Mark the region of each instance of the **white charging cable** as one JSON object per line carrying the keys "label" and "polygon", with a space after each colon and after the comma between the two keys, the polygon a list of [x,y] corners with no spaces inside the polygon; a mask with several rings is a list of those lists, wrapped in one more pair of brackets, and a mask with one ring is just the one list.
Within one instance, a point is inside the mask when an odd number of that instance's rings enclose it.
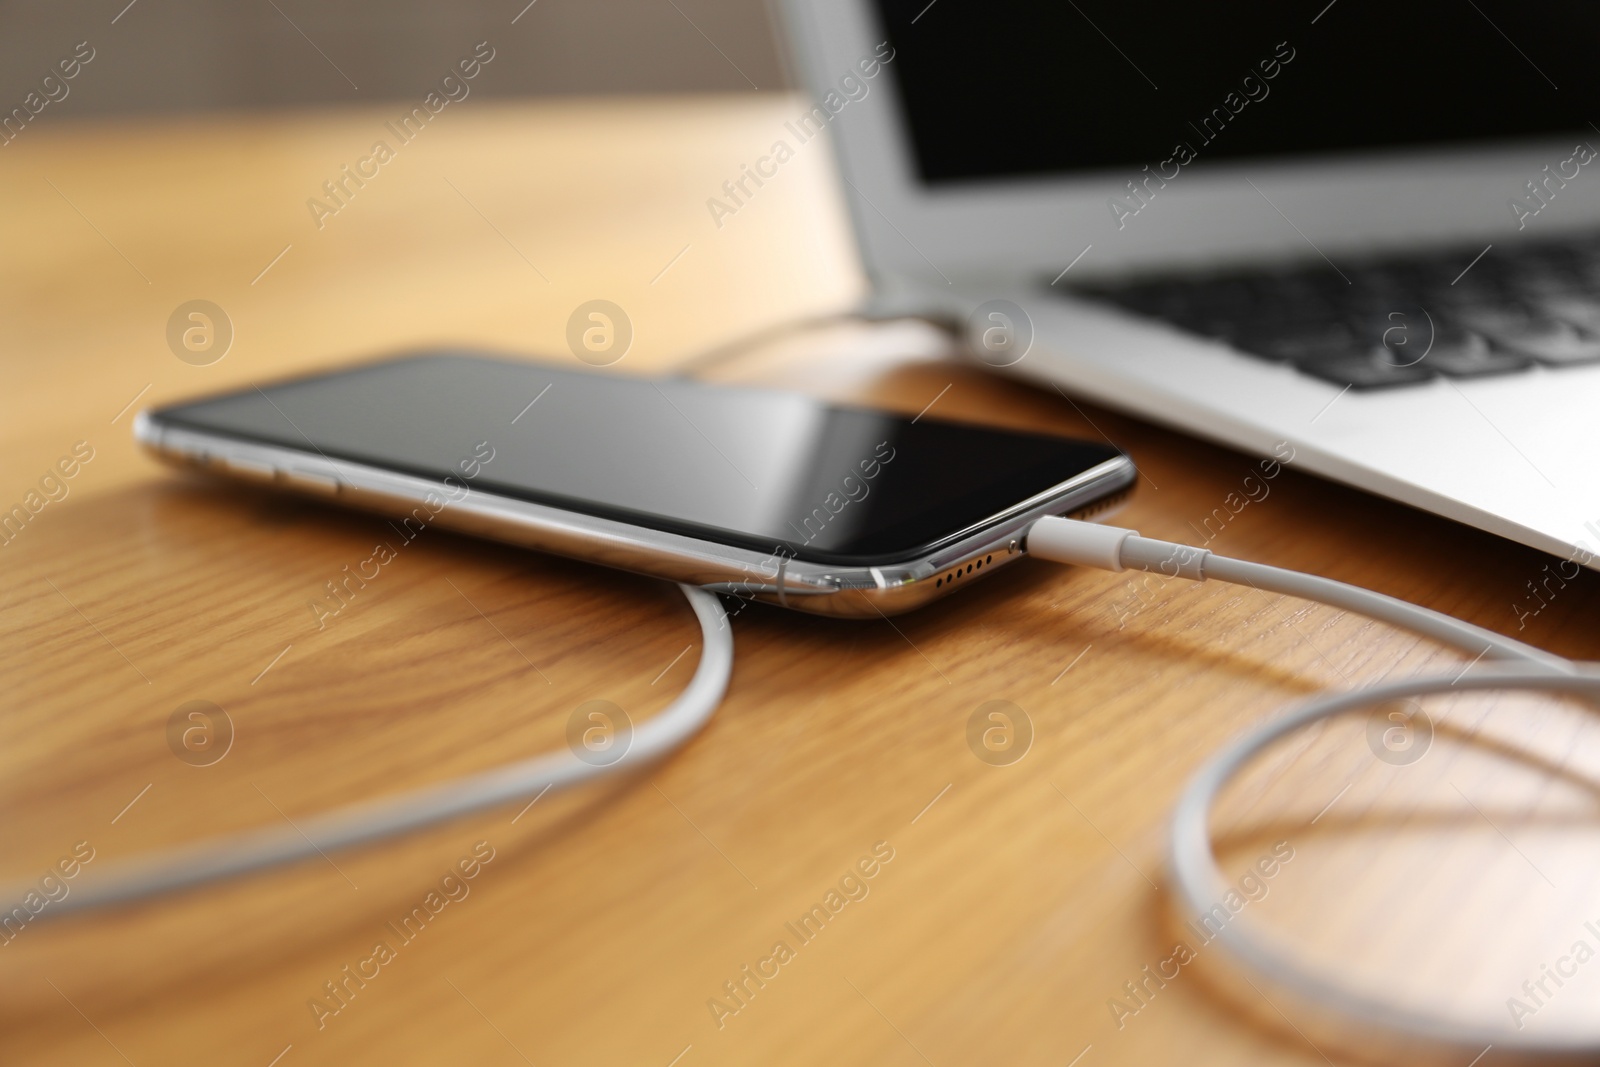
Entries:
{"label": "white charging cable", "polygon": [[[1044,518],[1030,527],[1025,550],[1037,558],[1115,571],[1142,570],[1200,581],[1212,578],[1338,607],[1427,636],[1475,657],[1499,661],[1452,676],[1426,677],[1321,695],[1275,719],[1251,728],[1204,762],[1184,788],[1171,819],[1168,865],[1176,901],[1192,920],[1208,913],[1231,887],[1218,866],[1210,841],[1209,816],[1220,789],[1273,742],[1313,723],[1394,700],[1449,691],[1519,688],[1572,693],[1591,699],[1600,698],[1600,664],[1574,662],[1484,629],[1396,598],[1324,578],[1220,556],[1203,549],[1139,536],[1136,531],[1062,518]],[[1223,925],[1216,941],[1238,962],[1337,1016],[1348,1026],[1383,1029],[1394,1036],[1454,1045],[1475,1051],[1490,1043],[1499,1049],[1543,1053],[1595,1052],[1600,1046],[1596,1039],[1475,1027],[1453,1019],[1399,1007],[1374,994],[1350,988],[1312,973],[1246,931],[1240,923]]]}
{"label": "white charging cable", "polygon": [[[205,841],[127,861],[51,905],[40,917],[55,918],[75,911],[126,903],[386,839],[477,811],[604,776],[628,772],[663,757],[687,742],[712,716],[726,692],[733,664],[733,641],[724,610],[716,595],[691,586],[679,585],[700,623],[703,640],[698,666],[688,685],[668,707],[631,731],[626,751],[611,763],[590,763],[563,749],[448,782],[416,789],[396,796],[337,809],[288,827]],[[22,885],[0,888],[0,901],[21,900],[34,886]]]}
{"label": "white charging cable", "polygon": [[[1397,699],[1448,691],[1523,688],[1572,693],[1600,701],[1600,664],[1576,663],[1479,627],[1392,597],[1324,578],[1215,555],[1208,550],[1141,537],[1135,531],[1063,518],[1044,518],[1028,529],[1025,549],[1037,558],[1116,571],[1136,569],[1200,581],[1212,578],[1323,603],[1405,628],[1496,664],[1471,667],[1460,675],[1414,679],[1319,696],[1282,716],[1251,729],[1207,760],[1186,785],[1172,817],[1168,863],[1175,898],[1192,919],[1205,914],[1230,889],[1211,848],[1208,819],[1219,791],[1272,742],[1315,722]],[[734,661],[731,632],[718,597],[700,588],[681,586],[702,627],[703,643],[699,664],[688,686],[669,706],[633,731],[627,752],[610,764],[589,763],[569,751],[552,752],[464,778],[325,813],[297,825],[196,843],[125,862],[51,906],[49,916],[139,900],[381,840],[557,788],[637,768],[678,749],[711,718],[726,691]],[[1242,924],[1226,924],[1215,940],[1240,963],[1352,1023],[1402,1036],[1475,1048],[1490,1043],[1501,1049],[1534,1052],[1594,1052],[1595,1040],[1476,1028],[1452,1019],[1394,1006],[1379,996],[1351,989],[1310,972],[1244,930]],[[20,899],[32,886],[0,888],[0,900]]]}

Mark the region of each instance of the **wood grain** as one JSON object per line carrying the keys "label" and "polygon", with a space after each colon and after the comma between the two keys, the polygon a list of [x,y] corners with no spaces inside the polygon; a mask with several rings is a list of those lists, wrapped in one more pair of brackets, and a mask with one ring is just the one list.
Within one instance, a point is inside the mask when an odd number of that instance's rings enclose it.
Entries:
{"label": "wood grain", "polygon": [[[1024,562],[891,626],[749,608],[734,620],[738,658],[729,699],[705,734],[642,777],[463,820],[397,843],[138,908],[25,928],[0,950],[0,1059],[7,1063],[921,1064],[1320,1063],[1377,1055],[1354,1034],[1328,1037],[1226,983],[1206,954],[1139,1004],[1123,988],[1172,951],[1160,870],[1166,815],[1187,773],[1235,730],[1316,689],[1462,665],[1464,657],[1332,610],[1218,585],[1145,584]],[[0,554],[0,834],[8,877],[38,878],[85,840],[95,852],[79,880],[150,847],[281,821],[558,745],[573,707],[603,697],[640,720],[662,707],[693,670],[697,631],[685,604],[664,584],[429,530],[320,630],[306,602],[385,534],[374,517],[165,472],[135,451],[125,408],[294,373],[397,347],[447,341],[563,360],[566,315],[597,296],[627,308],[638,338],[618,372],[658,373],[753,328],[845,307],[862,289],[822,144],[811,145],[719,230],[703,200],[774,137],[794,100],[699,99],[468,107],[428,131],[319,232],[303,202],[382,125],[383,109],[46,129],[5,152],[0,491],[9,506],[80,440],[95,456]],[[1231,869],[1241,872],[1280,840],[1295,850],[1245,916],[1325,965],[1424,1004],[1502,1018],[1506,1000],[1597,919],[1594,803],[1600,744],[1590,718],[1556,701],[1499,694],[1437,705],[1434,748],[1408,767],[1375,760],[1359,719],[1291,740],[1231,792],[1216,825]],[[1586,571],[1517,623],[1547,557],[1296,472],[1213,530],[1212,549],[1361,582],[1579,657],[1600,655],[1600,583]],[[702,373],[937,416],[1113,439],[1145,473],[1122,521],[1154,536],[1194,540],[1257,460],[965,367],[915,332],[817,328]],[[207,368],[174,359],[163,337],[171,309],[197,296],[222,304],[238,331],[232,352]],[[234,722],[234,746],[212,767],[186,765],[167,746],[168,718],[189,700],[214,701]],[[1032,748],[1009,767],[982,763],[967,746],[968,718],[989,700],[1013,701],[1032,721]],[[894,854],[809,943],[788,929],[879,844]],[[408,944],[392,930],[481,841],[494,857]],[[1540,1009],[1538,1026],[1591,1026],[1598,963]],[[308,1007],[383,939],[395,956],[329,1016]],[[793,955],[731,1015],[707,1007],[781,941]]]}

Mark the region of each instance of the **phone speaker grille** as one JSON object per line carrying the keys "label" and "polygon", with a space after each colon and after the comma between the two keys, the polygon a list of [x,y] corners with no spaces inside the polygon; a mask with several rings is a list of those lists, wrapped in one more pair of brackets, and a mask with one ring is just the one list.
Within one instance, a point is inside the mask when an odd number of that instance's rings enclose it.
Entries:
{"label": "phone speaker grille", "polygon": [[992,565],[994,554],[990,553],[981,558],[976,558],[963,564],[959,564],[943,575],[936,578],[936,588],[941,587],[945,584],[952,583],[962,576],[980,572],[985,565]]}
{"label": "phone speaker grille", "polygon": [[[1131,494],[1131,490],[1123,490],[1067,513],[1066,517],[1081,520],[1086,520],[1113,510],[1124,504]],[[989,553],[981,558],[977,558],[958,564],[935,579],[936,588],[952,583],[965,576],[979,573],[987,565],[993,565],[993,554]]]}

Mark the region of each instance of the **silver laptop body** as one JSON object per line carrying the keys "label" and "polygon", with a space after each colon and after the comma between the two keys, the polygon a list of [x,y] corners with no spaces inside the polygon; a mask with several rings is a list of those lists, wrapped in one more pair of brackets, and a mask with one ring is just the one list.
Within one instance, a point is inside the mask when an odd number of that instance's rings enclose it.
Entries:
{"label": "silver laptop body", "polygon": [[[953,314],[970,323],[978,357],[1011,373],[1255,454],[1293,454],[1295,465],[1600,570],[1600,157],[1600,132],[1568,110],[1596,100],[1594,64],[1575,51],[1600,38],[1600,14],[1577,2],[1552,5],[1535,33],[1525,19],[1495,21],[1505,4],[1436,6],[1421,0],[1394,25],[1372,26],[1364,5],[1197,5],[1033,4],[963,5],[961,0],[781,0],[799,72],[816,103],[798,127],[828,129],[864,261],[882,307]],[[1407,18],[1434,25],[1428,41],[1407,43]],[[1472,83],[1439,84],[1470,60]]]}

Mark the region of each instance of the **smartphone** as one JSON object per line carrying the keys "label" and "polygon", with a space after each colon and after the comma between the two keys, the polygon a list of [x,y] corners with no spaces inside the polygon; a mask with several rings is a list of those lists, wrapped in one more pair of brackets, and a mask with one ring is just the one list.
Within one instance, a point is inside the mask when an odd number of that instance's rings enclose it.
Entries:
{"label": "smartphone", "polygon": [[386,541],[409,540],[436,526],[809,612],[848,617],[888,615],[924,604],[1023,556],[1027,526],[1041,516],[1105,511],[1126,494],[1136,475],[1132,461],[1109,445],[834,405],[794,393],[574,371],[471,352],[425,352],[141,412],[134,426],[139,441],[167,461],[380,513],[390,519]]}

